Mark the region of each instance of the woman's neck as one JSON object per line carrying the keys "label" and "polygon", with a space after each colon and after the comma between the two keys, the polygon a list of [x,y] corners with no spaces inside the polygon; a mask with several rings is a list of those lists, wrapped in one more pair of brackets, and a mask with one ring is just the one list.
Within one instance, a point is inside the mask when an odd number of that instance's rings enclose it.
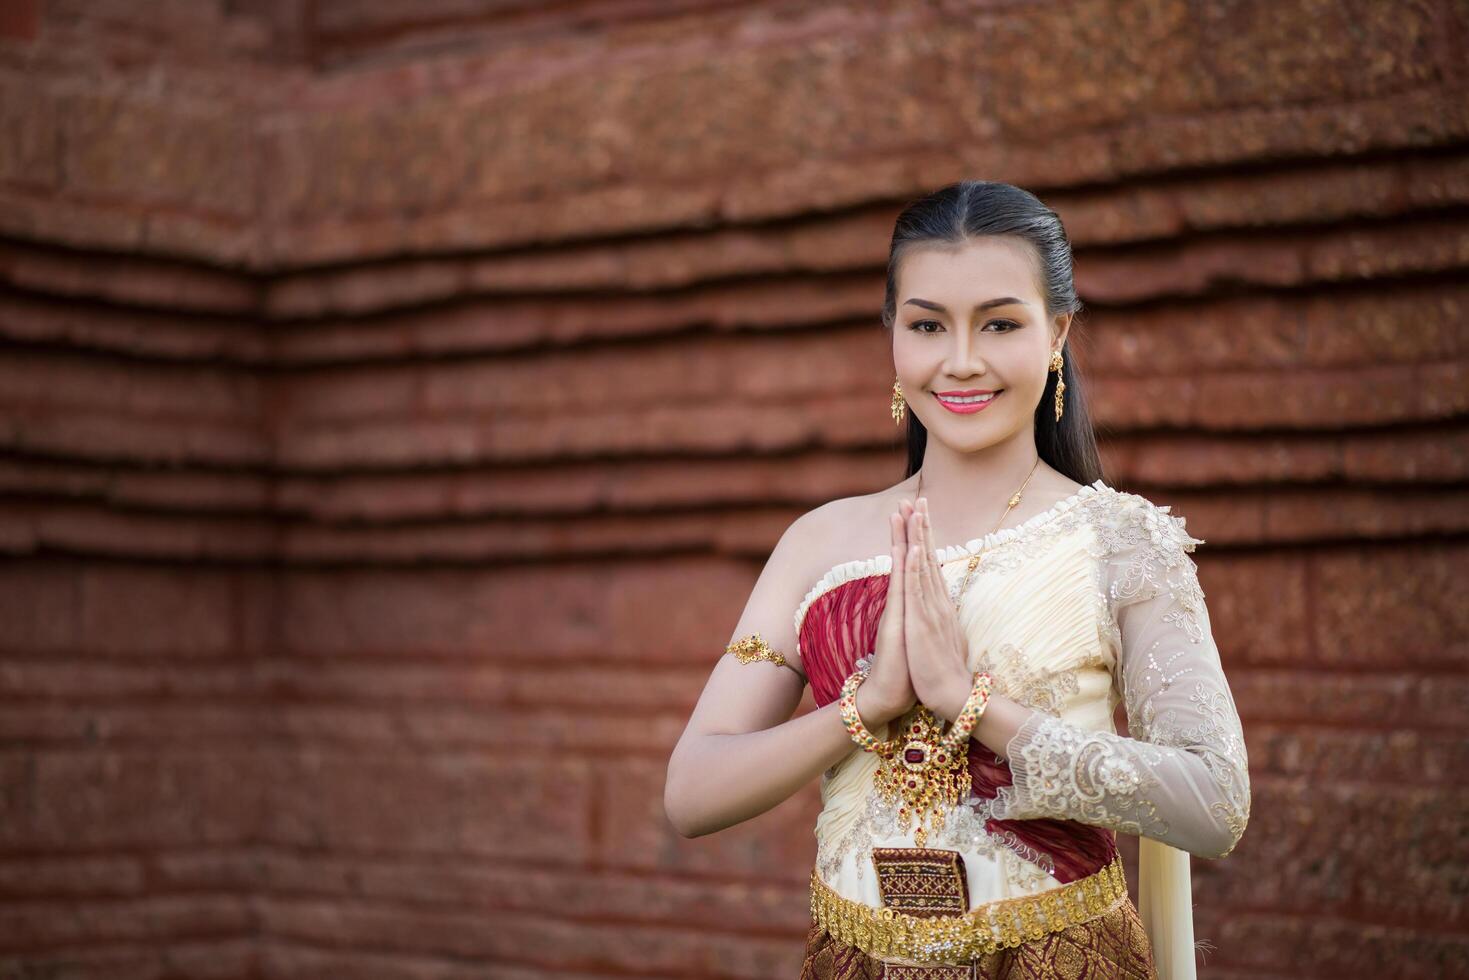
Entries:
{"label": "woman's neck", "polygon": [[[910,496],[919,489],[929,501],[935,540],[942,543],[990,531],[998,520],[1003,525],[1017,523],[1051,505],[1052,468],[1039,460],[1032,431],[1017,437],[974,452],[958,452],[930,438],[921,470],[908,481],[904,492]],[[1022,501],[1002,519],[1011,497],[1023,487]]]}

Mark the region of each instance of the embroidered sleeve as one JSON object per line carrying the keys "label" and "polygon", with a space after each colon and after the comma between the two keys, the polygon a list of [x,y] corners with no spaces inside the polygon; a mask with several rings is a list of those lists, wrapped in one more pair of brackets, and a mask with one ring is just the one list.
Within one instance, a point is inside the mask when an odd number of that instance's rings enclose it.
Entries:
{"label": "embroidered sleeve", "polygon": [[1119,655],[1115,677],[1126,705],[1130,737],[1082,729],[1043,712],[1034,712],[1010,740],[1006,750],[1015,783],[996,802],[995,815],[1010,818],[1067,818],[1155,839],[1203,857],[1223,857],[1233,849],[1249,820],[1250,788],[1242,729],[1213,638],[1196,565],[1189,555],[1202,540],[1188,536],[1182,519],[1138,497],[1141,502],[1101,529],[1102,575],[1109,631]]}

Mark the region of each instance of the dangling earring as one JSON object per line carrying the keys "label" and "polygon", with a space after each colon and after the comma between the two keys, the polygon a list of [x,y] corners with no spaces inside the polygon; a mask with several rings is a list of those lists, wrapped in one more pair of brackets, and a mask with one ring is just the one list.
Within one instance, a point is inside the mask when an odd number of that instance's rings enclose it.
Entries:
{"label": "dangling earring", "polygon": [[1061,419],[1063,412],[1063,393],[1066,387],[1062,374],[1064,363],[1063,354],[1058,350],[1053,350],[1050,363],[1050,369],[1056,371],[1058,375],[1055,391],[1054,409],[1056,422]]}
{"label": "dangling earring", "polygon": [[891,406],[891,412],[896,424],[900,426],[903,421],[906,409],[906,404],[900,384],[895,377]]}

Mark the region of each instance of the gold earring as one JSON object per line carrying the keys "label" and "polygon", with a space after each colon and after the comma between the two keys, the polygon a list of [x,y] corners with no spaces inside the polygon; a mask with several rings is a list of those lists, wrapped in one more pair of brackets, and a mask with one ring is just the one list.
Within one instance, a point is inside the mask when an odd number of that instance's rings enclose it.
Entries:
{"label": "gold earring", "polygon": [[903,421],[906,409],[906,404],[899,381],[895,377],[891,406],[891,412],[896,424],[901,426]]}
{"label": "gold earring", "polygon": [[1063,393],[1065,389],[1065,384],[1062,374],[1064,359],[1062,353],[1058,350],[1053,350],[1050,363],[1050,369],[1056,371],[1058,375],[1055,391],[1055,399],[1054,403],[1055,419],[1059,422],[1063,413]]}

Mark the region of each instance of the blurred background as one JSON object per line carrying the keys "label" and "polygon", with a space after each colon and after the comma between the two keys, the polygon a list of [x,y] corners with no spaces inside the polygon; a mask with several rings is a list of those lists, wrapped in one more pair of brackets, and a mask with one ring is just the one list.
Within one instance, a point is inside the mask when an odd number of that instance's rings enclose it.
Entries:
{"label": "blurred background", "polygon": [[1461,0],[1142,0],[869,2],[334,0],[5,0],[0,23],[0,978],[794,978],[807,924],[817,786],[740,828],[682,840],[661,810],[666,759],[777,535],[805,509],[900,480],[888,343],[878,319],[891,221],[905,201],[959,178],[996,178],[1030,188],[1061,213],[1076,246],[1077,283],[1090,314],[1072,334],[1102,428],[1108,480],[1187,516],[1218,641],[1246,727],[1255,795],[1249,831],[1228,859],[1195,862],[1196,928],[1208,978],[1436,978],[1469,972],[1469,543],[1469,5]]}

